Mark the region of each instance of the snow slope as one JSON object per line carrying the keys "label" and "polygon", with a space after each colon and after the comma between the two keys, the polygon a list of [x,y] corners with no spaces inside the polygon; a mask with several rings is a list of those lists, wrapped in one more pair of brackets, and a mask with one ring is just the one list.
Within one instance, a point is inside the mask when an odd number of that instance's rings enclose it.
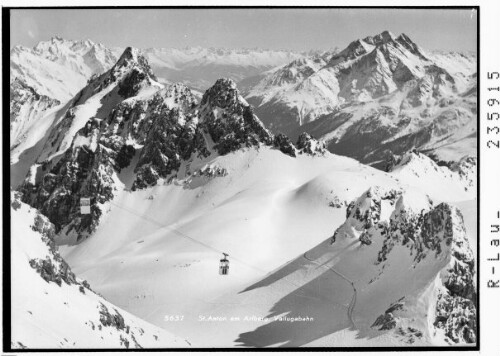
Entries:
{"label": "snow slope", "polygon": [[[451,270],[464,263],[453,258],[455,252],[443,250],[418,259],[419,252],[409,243],[394,246],[384,260],[380,260],[380,252],[397,232],[396,226],[401,206],[430,209],[428,199],[416,192],[408,192],[392,204],[382,204],[380,223],[387,222],[393,231],[389,234],[373,233],[370,245],[361,244],[359,238],[363,228],[359,221],[351,217],[337,230],[335,243],[330,238],[276,270],[236,293],[228,292],[199,309],[191,324],[181,324],[178,329],[192,335],[201,343],[208,344],[217,341],[216,345],[232,345],[244,347],[309,346],[337,347],[368,346],[414,346],[475,343],[475,336],[471,337],[470,331],[475,329],[475,308],[471,299],[456,298],[454,302],[463,305],[447,318],[451,310],[440,302],[454,295],[445,285],[449,285]],[[472,277],[472,254],[457,211],[451,209],[451,219],[457,243],[451,248],[462,251],[468,264],[469,291],[475,286]],[[366,195],[358,202],[365,204]],[[446,220],[438,223],[444,226]],[[200,316],[206,318],[200,322]]]}
{"label": "snow slope", "polygon": [[[322,158],[303,155],[293,158],[273,149],[263,147],[242,150],[210,159],[191,162],[189,168],[192,172],[212,167],[228,173],[223,176],[195,176],[133,192],[117,192],[109,205],[104,219],[92,237],[73,247],[70,241],[60,241],[63,255],[77,273],[87,279],[114,303],[167,330],[176,331],[201,345],[220,346],[300,346],[326,335],[334,334],[334,340],[328,339],[325,344],[334,345],[347,333],[352,338],[343,340],[344,345],[372,345],[372,331],[358,334],[349,331],[350,322],[346,315],[353,291],[344,279],[329,272],[316,264],[335,261],[342,255],[341,272],[348,276],[352,267],[360,271],[352,278],[363,278],[365,284],[380,272],[380,268],[370,265],[369,261],[376,257],[382,240],[361,254],[358,240],[343,240],[330,249],[330,238],[344,219],[347,203],[354,200],[372,186],[382,186],[387,189],[416,191],[411,206],[427,199],[399,178],[360,164],[354,160],[326,153]],[[423,292],[438,272],[446,266],[449,256],[429,265],[422,262],[408,281],[420,280],[418,286],[410,283],[400,288],[393,278],[399,272],[398,282],[406,277],[400,274],[412,267],[404,249],[390,263],[392,272],[385,274],[376,293],[392,288],[395,292],[384,298],[377,296],[380,301],[363,319],[363,323],[372,322],[398,298],[392,294],[411,295],[415,291]],[[314,316],[317,323],[278,321],[266,327],[258,320],[243,320],[245,316],[267,317],[285,314],[293,308],[293,315]],[[231,264],[229,276],[218,276],[218,261],[223,252],[229,253]],[[381,334],[374,342],[383,345],[394,342],[400,345],[408,344],[408,338],[388,337]],[[210,316],[241,317],[239,322],[209,320]],[[416,342],[423,345],[436,344],[427,333],[425,338]],[[387,204],[383,214],[388,220],[394,207]],[[169,321],[170,316],[183,316],[183,322]],[[313,248],[307,255],[313,262],[297,256]],[[368,295],[361,299],[369,310]],[[437,194],[431,198],[437,203],[442,197]],[[207,318],[200,322],[200,315]]]}
{"label": "snow slope", "polygon": [[142,320],[109,302],[91,289],[88,283],[75,276],[54,247],[54,229],[52,224],[36,210],[21,202],[16,192],[11,192],[12,236],[11,247],[12,281],[11,296],[13,304],[11,312],[12,322],[12,341],[11,345],[13,349],[36,348],[59,348],[63,349],[80,348],[152,348],[161,346],[166,347],[190,347],[188,342]]}
{"label": "snow slope", "polygon": [[[309,156],[289,157],[278,151],[263,147],[240,151],[210,160],[190,163],[190,171],[196,171],[206,166],[219,167],[229,173],[222,177],[189,177],[173,184],[159,185],[140,191],[115,194],[104,219],[92,237],[75,246],[61,246],[62,253],[78,274],[84,276],[102,293],[119,305],[163,327],[176,328],[180,325],[164,322],[165,315],[182,314],[187,318],[198,305],[206,303],[228,290],[242,288],[253,279],[260,277],[332,234],[331,219],[340,221],[343,214],[342,205],[375,181],[383,185],[397,184],[387,174],[362,166],[350,159],[334,156],[313,158]],[[230,274],[226,279],[218,276],[218,262],[222,252],[228,252],[232,261]],[[201,245],[172,232],[171,227],[200,241]],[[363,183],[353,188],[350,183],[353,175],[359,175]],[[340,209],[328,206],[331,201],[338,202]],[[296,237],[310,231],[309,238]]]}
{"label": "snow slope", "polygon": [[463,160],[454,167],[438,166],[433,160],[421,153],[409,152],[401,157],[400,162],[390,169],[391,173],[403,182],[410,186],[419,188],[423,194],[427,194],[433,197],[439,197],[439,201],[455,202],[473,200],[477,195],[477,188],[476,184],[477,174],[477,164],[475,159],[470,158],[471,165],[467,164],[467,159]]}

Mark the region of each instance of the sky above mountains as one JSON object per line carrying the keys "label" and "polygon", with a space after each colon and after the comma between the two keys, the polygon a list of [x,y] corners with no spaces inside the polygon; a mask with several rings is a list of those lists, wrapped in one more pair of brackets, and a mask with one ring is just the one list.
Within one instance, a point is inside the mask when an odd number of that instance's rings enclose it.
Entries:
{"label": "sky above mountains", "polygon": [[397,35],[403,32],[424,48],[431,49],[463,51],[472,51],[476,49],[477,14],[473,10],[435,9],[312,9],[285,8],[253,9],[244,8],[240,9],[33,9],[11,10],[11,46],[20,45],[31,47],[56,35],[69,39],[90,39],[110,47],[134,46],[139,48],[200,46],[205,47],[288,49],[292,50],[329,49],[336,47],[344,47],[351,41],[388,30]]}

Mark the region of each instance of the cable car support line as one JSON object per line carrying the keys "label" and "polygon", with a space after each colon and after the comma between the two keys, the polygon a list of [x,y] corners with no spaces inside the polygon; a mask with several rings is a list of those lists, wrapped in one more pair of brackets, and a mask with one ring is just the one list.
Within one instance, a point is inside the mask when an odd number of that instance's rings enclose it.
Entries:
{"label": "cable car support line", "polygon": [[[117,204],[110,200],[110,204],[131,214],[141,218],[147,221],[156,225],[161,229],[166,229],[199,245],[216,252],[219,254],[230,256],[225,252],[204,243],[170,226],[161,223],[144,215],[132,210],[128,208]],[[245,262],[231,254],[231,259],[240,263],[250,268],[260,272],[268,276],[269,272]],[[292,281],[285,277],[280,279],[299,289],[303,286]],[[300,296],[307,298],[315,299],[319,299],[321,298],[305,295],[307,294],[300,293]],[[343,277],[347,280],[347,278]],[[330,300],[333,302],[332,300],[328,298]]]}

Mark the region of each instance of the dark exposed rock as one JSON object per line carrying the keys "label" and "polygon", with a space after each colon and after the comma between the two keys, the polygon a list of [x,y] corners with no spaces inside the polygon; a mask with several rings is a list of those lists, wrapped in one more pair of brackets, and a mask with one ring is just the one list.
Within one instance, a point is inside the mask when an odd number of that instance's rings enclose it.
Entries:
{"label": "dark exposed rock", "polygon": [[262,143],[269,145],[272,143],[272,135],[255,115],[252,108],[243,99],[239,93],[234,82],[229,79],[219,79],[212,87],[205,92],[201,102],[201,113],[204,118],[202,124],[204,129],[211,137],[215,144],[214,147],[219,154],[223,155],[243,147],[248,147],[258,145]]}
{"label": "dark exposed rock", "polygon": [[385,261],[392,248],[398,242],[410,249],[416,263],[423,261],[431,252],[438,256],[445,252],[449,255],[450,261],[441,276],[444,288],[438,299],[436,306],[436,319],[433,323],[435,327],[443,329],[448,338],[454,343],[476,343],[476,289],[474,275],[474,262],[473,255],[467,241],[462,214],[457,210],[444,202],[429,211],[418,214],[402,214],[397,221],[391,221],[384,244],[379,254],[377,264]]}
{"label": "dark exposed rock", "polygon": [[116,162],[117,170],[121,170],[122,168],[126,168],[130,163],[136,151],[134,147],[130,145],[124,145],[122,146],[117,154],[115,161]]}
{"label": "dark exposed rock", "polygon": [[312,155],[323,155],[327,152],[326,145],[324,141],[319,141],[314,138],[308,133],[304,132],[298,138],[296,146],[300,153],[304,153]]}
{"label": "dark exposed rock", "polygon": [[189,159],[195,151],[204,152],[205,144],[204,138],[199,130],[191,130],[189,118],[184,125],[178,123],[178,118],[180,114],[177,110],[171,110],[164,119],[156,120],[155,124],[150,132],[148,136],[147,143],[143,150],[137,166],[137,178],[132,189],[142,188],[148,185],[155,184],[160,177],[165,178],[171,173],[178,170],[182,161]]}
{"label": "dark exposed rock", "polygon": [[365,231],[360,235],[359,239],[361,243],[362,244],[367,245],[371,245],[372,243],[372,238],[371,234],[366,231]]}
{"label": "dark exposed rock", "polygon": [[438,300],[436,306],[436,317],[434,325],[437,328],[443,329],[447,337],[454,343],[477,343],[477,338],[476,334],[477,326],[477,322],[476,307],[472,301],[458,296],[453,296],[443,293],[438,296]]}
{"label": "dark exposed rock", "polygon": [[99,310],[100,316],[100,321],[103,326],[110,326],[115,328],[118,330],[124,330],[126,326],[125,321],[122,315],[115,309],[114,308],[114,313],[111,313],[108,309],[104,304],[100,303],[100,305],[101,309]]}
{"label": "dark exposed rock", "polygon": [[60,286],[63,281],[68,284],[78,284],[75,276],[65,261],[57,254],[53,260],[48,255],[45,260],[39,259],[30,259],[30,266],[36,270],[45,281],[49,282],[53,282]]}
{"label": "dark exposed rock", "polygon": [[397,323],[396,322],[392,313],[387,312],[382,315],[378,317],[371,327],[378,327],[380,331],[381,330],[388,330],[393,329],[395,328]]}
{"label": "dark exposed rock", "polygon": [[286,136],[282,134],[278,134],[274,137],[274,141],[273,143],[275,147],[285,154],[286,154],[292,157],[296,157],[296,149],[289,138]]}
{"label": "dark exposed rock", "polygon": [[197,171],[193,172],[192,176],[202,176],[210,178],[217,177],[222,177],[228,175],[228,173],[226,169],[222,167],[218,167],[208,166],[204,168]]}
{"label": "dark exposed rock", "polygon": [[15,191],[10,194],[14,196],[13,197],[11,200],[11,207],[15,210],[19,210],[17,209],[21,208],[22,202],[21,204],[22,194],[19,192]]}
{"label": "dark exposed rock", "polygon": [[397,326],[397,321],[395,317],[396,312],[402,310],[404,306],[403,297],[399,300],[391,305],[383,314],[379,316],[376,320],[371,326],[373,328],[377,328],[380,330],[388,330],[393,329]]}

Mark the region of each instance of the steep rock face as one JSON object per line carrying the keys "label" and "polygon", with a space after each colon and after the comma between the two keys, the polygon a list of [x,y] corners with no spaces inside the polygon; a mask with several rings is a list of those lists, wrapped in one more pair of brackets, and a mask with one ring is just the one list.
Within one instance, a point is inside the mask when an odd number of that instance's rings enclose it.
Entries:
{"label": "steep rock face", "polygon": [[[94,118],[89,120],[85,126],[77,132],[70,147],[48,172],[35,172],[40,177],[28,177],[22,189],[26,196],[25,200],[45,213],[55,225],[58,232],[65,228],[64,234],[76,233],[78,240],[91,234],[97,225],[102,214],[104,204],[113,198],[113,191],[123,184],[118,176],[121,170],[129,166],[138,148],[144,148],[138,164],[139,169],[137,183],[142,181],[146,167],[150,162],[156,162],[161,155],[157,149],[156,144],[169,146],[173,143],[162,136],[168,130],[171,140],[176,132],[179,116],[179,106],[192,107],[194,100],[187,88],[178,86],[159,91],[150,98],[143,100],[123,101],[112,110],[106,120]],[[91,215],[80,215],[79,200],[83,197],[91,197]],[[184,150],[186,147],[173,147],[178,150]],[[50,168],[51,160],[46,166]]]}
{"label": "steep rock face", "polygon": [[[100,121],[90,120],[86,126],[78,132],[73,141],[72,146],[49,172],[43,173],[43,165],[40,179],[29,177],[21,190],[26,196],[22,199],[31,205],[38,208],[55,224],[57,233],[66,226],[65,233],[69,234],[74,230],[78,237],[87,236],[93,231],[102,213],[99,204],[103,204],[112,198],[115,181],[114,172],[118,168],[116,161],[118,152],[105,146],[99,130]],[[80,198],[91,197],[91,215],[80,215]]]}
{"label": "steep rock face", "polygon": [[181,162],[185,161],[189,162],[195,158],[202,159],[214,154],[224,155],[242,148],[262,145],[270,145],[288,153],[295,152],[294,144],[286,145],[287,138],[277,142],[275,137],[269,132],[255,115],[252,108],[241,96],[233,80],[227,79],[219,79],[214,85],[205,92],[199,105],[195,106],[191,99],[174,111],[169,111],[165,119],[157,120],[155,127],[151,129],[137,166],[137,178],[132,189],[144,188],[149,185],[154,185],[161,178],[176,177]]}
{"label": "steep rock face", "polygon": [[22,140],[21,136],[24,130],[32,123],[38,119],[49,109],[60,104],[59,100],[51,98],[45,95],[41,95],[33,88],[28,85],[20,78],[15,78],[10,85],[10,140],[11,148],[17,144],[18,140]]}
{"label": "steep rock face", "polygon": [[[378,281],[387,272],[396,280],[401,272],[392,270],[394,264],[400,265],[407,260],[411,268],[407,273],[409,279],[413,270],[418,270],[428,278],[427,286],[416,295],[401,295],[399,300],[387,306],[385,311],[373,320],[371,328],[382,331],[389,331],[411,343],[422,337],[423,330],[432,330],[428,336],[432,340],[449,344],[476,343],[476,290],[474,259],[462,215],[458,209],[446,203],[435,205],[429,198],[414,191],[403,191],[389,190],[376,187],[367,191],[358,199],[348,205],[346,222],[338,228],[331,240],[331,244],[338,244],[340,239],[358,239],[360,249],[367,249],[364,253],[376,256],[371,262],[378,272],[367,284],[376,288]],[[414,322],[420,314],[424,317],[425,324]]]}
{"label": "steep rock face", "polygon": [[475,156],[476,114],[476,100],[474,96],[475,68],[475,57],[470,55],[426,53],[404,33],[397,37],[386,31],[375,36],[353,41],[343,50],[323,60],[312,57],[294,61],[269,74],[247,93],[246,98],[255,108],[256,113],[273,132],[282,132],[295,139],[303,130],[326,141],[331,152],[352,157],[379,168],[389,154],[400,155],[413,148],[429,151],[443,159],[457,162],[466,154]]}
{"label": "steep rock face", "polygon": [[273,137],[254,113],[252,108],[242,97],[236,87],[234,81],[227,79],[219,79],[204,95],[200,104],[200,113],[203,124],[209,134],[215,143],[214,148],[219,154],[225,154],[233,150],[238,149],[243,146],[251,146],[259,143],[271,144]]}
{"label": "steep rock face", "polygon": [[[91,78],[88,84],[67,105],[65,112],[50,133],[37,163],[31,168],[21,189],[24,201],[38,208],[54,223],[57,233],[73,236],[79,241],[92,234],[103,215],[107,203],[113,198],[115,190],[124,188],[135,190],[158,184],[160,179],[170,180],[176,178],[181,164],[196,159],[204,159],[212,155],[224,155],[245,147],[264,145],[273,146],[292,157],[296,157],[296,148],[286,136],[273,136],[252,111],[252,107],[243,99],[232,80],[220,79],[203,96],[199,105],[190,89],[181,84],[164,86],[158,83],[144,55],[132,48],[127,48],[114,66],[107,72]],[[81,215],[79,206],[80,198],[91,198],[91,214]],[[304,153],[309,153],[307,147],[318,146],[308,137],[303,143],[305,148]],[[121,177],[120,172],[132,164],[127,174],[129,178]]]}
{"label": "steep rock face", "polygon": [[187,347],[188,343],[134,316],[110,303],[93,291],[87,282],[77,277],[59,253],[54,241],[55,231],[54,225],[38,211],[21,202],[21,194],[13,191],[11,195],[11,213],[13,230],[12,249],[12,292],[16,307],[12,309],[12,336],[11,345],[13,349],[32,348],[132,348],[155,347],[170,345],[178,347]]}
{"label": "steep rock face", "polygon": [[438,292],[437,300],[433,301],[435,314],[429,315],[428,322],[434,328],[444,332],[445,340],[451,344],[458,343],[476,343],[476,286],[474,278],[474,261],[472,252],[467,239],[462,216],[458,210],[444,202],[426,212],[414,214],[402,209],[391,218],[378,262],[382,264],[390,257],[390,253],[396,244],[401,244],[409,248],[416,263],[424,263],[425,258],[443,258],[448,262],[438,277],[441,287],[436,288]]}
{"label": "steep rock face", "polygon": [[196,150],[200,156],[209,156],[204,139],[198,126],[198,117],[193,109],[196,104],[195,100],[189,89],[179,85],[176,85],[174,90],[183,92],[178,100],[178,107],[171,109],[167,106],[161,106],[153,116],[154,123],[148,132],[143,149],[136,168],[137,176],[132,189],[143,188],[149,185],[153,185],[157,183],[158,179],[165,178],[173,172],[178,170],[183,160],[188,160]]}
{"label": "steep rock face", "polygon": [[63,117],[58,120],[48,136],[41,154],[38,160],[43,161],[50,160],[62,154],[69,148],[76,133],[85,126],[90,118],[94,117],[102,121],[107,119],[115,106],[130,98],[135,96],[141,91],[145,93],[153,93],[162,87],[156,80],[145,58],[138,50],[129,47],[124,52],[116,64],[109,70],[101,75],[92,77],[84,88],[80,90],[70,102],[64,107]]}
{"label": "steep rock face", "polygon": [[[120,183],[117,175],[123,167],[128,166],[135,152],[135,145],[144,143],[158,107],[163,105],[170,92],[161,92],[150,100],[147,96],[149,92],[153,93],[161,87],[157,84],[149,66],[142,55],[136,49],[128,48],[116,64],[107,72],[90,80],[88,85],[73,99],[63,117],[50,134],[44,151],[39,159],[42,163],[33,167],[20,190],[24,193],[23,200],[42,211],[54,224],[58,233],[64,229],[64,234],[75,234],[78,240],[92,233],[102,214],[102,205],[113,198],[113,191]],[[83,197],[91,197],[91,215],[80,215],[79,201]],[[96,100],[101,106],[95,109],[96,116],[89,115],[89,108],[95,108]],[[146,100],[136,97],[139,92],[146,93]]]}

